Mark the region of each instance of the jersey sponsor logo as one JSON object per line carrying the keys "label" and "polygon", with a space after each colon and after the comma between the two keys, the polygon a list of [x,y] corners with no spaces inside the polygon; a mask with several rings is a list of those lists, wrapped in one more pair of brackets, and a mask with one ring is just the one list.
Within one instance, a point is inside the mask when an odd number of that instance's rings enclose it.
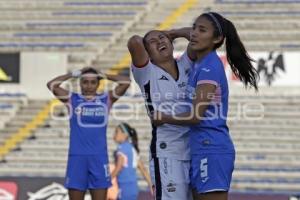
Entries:
{"label": "jersey sponsor logo", "polygon": [[206,68],[201,68],[201,70],[206,72],[210,72],[210,69]]}
{"label": "jersey sponsor logo", "polygon": [[107,113],[104,111],[106,111],[103,107],[89,108],[83,107],[82,114],[84,116],[103,116]]}
{"label": "jersey sponsor logo", "polygon": [[179,86],[177,87],[182,88],[184,87],[188,84],[185,82],[183,82],[177,85]]}
{"label": "jersey sponsor logo", "polygon": [[167,191],[170,192],[175,192],[176,190],[176,184],[171,182],[167,185]]}
{"label": "jersey sponsor logo", "polygon": [[103,107],[97,107],[91,108],[78,106],[75,108],[75,112],[77,115],[88,116],[104,116],[106,113],[106,109]]}
{"label": "jersey sponsor logo", "polygon": [[207,140],[203,140],[202,143],[204,146],[210,145],[211,141],[210,143],[210,140],[206,139]]}
{"label": "jersey sponsor logo", "polygon": [[168,80],[166,81],[170,80],[165,76],[163,74],[159,80]]}

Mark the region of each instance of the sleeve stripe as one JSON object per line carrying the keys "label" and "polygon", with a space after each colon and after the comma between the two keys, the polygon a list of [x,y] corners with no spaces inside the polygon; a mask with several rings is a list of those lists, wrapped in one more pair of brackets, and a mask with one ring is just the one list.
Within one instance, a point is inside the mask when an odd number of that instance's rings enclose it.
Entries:
{"label": "sleeve stripe", "polygon": [[210,80],[199,80],[197,83],[197,85],[204,84],[211,84],[217,86],[218,86],[218,83],[216,81]]}

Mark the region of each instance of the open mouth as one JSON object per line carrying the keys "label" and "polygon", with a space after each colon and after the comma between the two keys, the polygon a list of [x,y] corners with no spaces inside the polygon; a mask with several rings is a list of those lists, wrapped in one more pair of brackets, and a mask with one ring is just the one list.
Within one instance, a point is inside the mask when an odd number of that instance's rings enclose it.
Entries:
{"label": "open mouth", "polygon": [[197,41],[195,40],[191,40],[190,43],[193,44],[197,44]]}
{"label": "open mouth", "polygon": [[158,49],[160,52],[166,50],[168,48],[164,45],[160,46]]}

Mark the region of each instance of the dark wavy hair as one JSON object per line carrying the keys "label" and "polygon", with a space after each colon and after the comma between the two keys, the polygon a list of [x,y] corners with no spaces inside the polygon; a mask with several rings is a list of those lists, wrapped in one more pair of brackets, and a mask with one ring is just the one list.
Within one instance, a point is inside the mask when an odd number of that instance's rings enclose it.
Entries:
{"label": "dark wavy hair", "polygon": [[95,74],[97,78],[98,82],[99,81],[104,77],[99,76],[99,74],[96,69],[92,68],[94,67],[90,67],[88,68],[81,73],[81,75],[88,74]]}
{"label": "dark wavy hair", "polygon": [[128,134],[131,139],[131,142],[137,152],[139,153],[140,151],[138,144],[138,138],[136,130],[133,128],[128,124],[123,122],[124,123],[122,123],[119,125],[118,126],[123,132],[122,126],[126,129],[125,132],[126,130]]}
{"label": "dark wavy hair", "polygon": [[243,82],[246,87],[250,85],[251,86],[258,90],[258,85],[259,75],[256,69],[252,65],[251,61],[254,61],[249,55],[241,40],[233,23],[219,14],[214,12],[205,13],[199,16],[204,17],[212,23],[214,28],[214,37],[224,36],[222,40],[214,46],[214,49],[217,49],[222,46],[225,39],[226,47],[226,53],[228,62],[234,74]]}

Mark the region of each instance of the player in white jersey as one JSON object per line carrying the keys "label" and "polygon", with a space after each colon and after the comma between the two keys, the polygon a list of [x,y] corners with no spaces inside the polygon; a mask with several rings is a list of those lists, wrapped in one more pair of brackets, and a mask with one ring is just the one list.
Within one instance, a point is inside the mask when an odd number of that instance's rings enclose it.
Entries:
{"label": "player in white jersey", "polygon": [[[181,113],[187,111],[188,108],[185,102],[185,91],[188,79],[190,69],[193,65],[194,54],[190,48],[188,47],[186,52],[177,60],[173,58],[173,40],[179,37],[189,38],[191,28],[183,28],[169,31],[160,31],[154,30],[147,33],[143,38],[136,35],[131,37],[128,42],[128,48],[130,52],[132,60],[132,70],[134,78],[141,90],[145,98],[147,110],[149,115],[153,110],[159,110],[165,113]],[[150,149],[151,153],[150,168],[151,177],[155,187],[155,194],[156,200],[188,200],[190,195],[189,182],[190,154],[188,143],[188,132],[189,128],[170,124],[165,124],[158,127],[152,126],[152,139]]]}

